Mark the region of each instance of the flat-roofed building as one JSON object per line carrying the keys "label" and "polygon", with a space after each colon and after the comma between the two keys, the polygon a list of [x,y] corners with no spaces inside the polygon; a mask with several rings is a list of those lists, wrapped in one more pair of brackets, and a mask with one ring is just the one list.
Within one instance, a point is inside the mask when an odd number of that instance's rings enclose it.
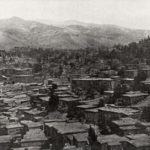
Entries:
{"label": "flat-roofed building", "polygon": [[64,135],[68,135],[78,133],[84,133],[88,131],[89,127],[89,125],[80,123],[80,122],[69,123],[65,122],[55,122],[51,123],[45,123],[45,131],[46,135],[51,137],[55,137],[58,133]]}
{"label": "flat-roofed building", "polygon": [[99,120],[102,124],[106,124],[109,123],[114,120],[117,120],[124,117],[139,118],[140,118],[140,114],[141,115],[139,110],[135,108],[123,107],[116,106],[112,105],[107,105],[107,106],[99,108]]}
{"label": "flat-roofed building", "polygon": [[21,123],[20,124],[24,126],[25,130],[27,131],[31,129],[43,129],[43,124],[39,122],[35,122],[28,120],[23,120],[19,122]]}
{"label": "flat-roofed building", "polygon": [[27,131],[25,135],[24,135],[22,140],[21,141],[21,146],[24,147],[36,146],[41,148],[43,147],[47,147],[48,149],[47,145],[48,147],[47,143],[48,145],[47,140],[48,140],[45,135],[43,131],[44,130],[38,129],[29,129],[31,130]]}
{"label": "flat-roofed building", "polygon": [[129,139],[130,140],[135,140],[140,139],[138,140],[142,139],[140,140],[145,139],[146,139],[150,138],[147,134],[141,133],[143,134],[134,134],[126,135],[125,137]]}
{"label": "flat-roofed building", "polygon": [[77,133],[72,135],[73,137],[73,145],[76,145],[74,146],[79,147],[83,149],[83,150],[87,150],[85,149],[89,146],[88,137],[88,133]]}
{"label": "flat-roofed building", "polygon": [[113,133],[115,133],[121,136],[123,136],[127,134],[131,134],[144,133],[145,131],[145,129],[139,126],[136,126],[136,124],[138,121],[137,119],[133,119],[128,117],[126,118],[122,118],[118,120],[115,120],[110,123],[110,127]]}
{"label": "flat-roofed building", "polygon": [[141,139],[138,139],[127,141],[124,147],[124,150],[149,150],[150,148],[150,138],[143,138],[145,139],[139,138]]}
{"label": "flat-roofed building", "polygon": [[22,134],[24,132],[23,128],[24,129],[23,127],[24,126],[19,123],[14,123],[12,124],[6,125],[6,131],[8,135]]}
{"label": "flat-roofed building", "polygon": [[46,112],[44,111],[39,110],[35,109],[30,109],[32,110],[24,111],[24,113],[25,119],[30,120],[34,120],[34,117],[38,117],[42,116],[42,117],[46,115]]}
{"label": "flat-roofed building", "polygon": [[0,150],[7,150],[11,148],[12,144],[12,136],[8,135],[2,135],[4,136],[0,136]]}
{"label": "flat-roofed building", "polygon": [[69,123],[65,122],[56,122],[52,123],[45,123],[45,135],[46,133],[47,137],[51,137],[50,138],[53,142],[53,148],[58,150],[62,150],[65,145],[65,143],[68,143],[68,136],[71,135],[81,133],[79,134],[84,133],[88,133],[89,125],[85,124],[81,124],[80,122]]}
{"label": "flat-roofed building", "polygon": [[76,79],[73,79],[72,82],[72,89],[75,89],[80,88],[84,90],[89,90],[89,88],[93,88],[91,89],[95,90],[93,89],[98,90],[103,86],[105,86],[106,89],[104,90],[113,90],[115,87],[115,80],[110,78],[80,78]]}
{"label": "flat-roofed building", "polygon": [[97,141],[95,144],[96,145],[95,147],[96,149],[105,150],[113,150],[111,149],[117,150],[121,150],[123,149],[122,142],[124,142],[128,139],[127,138],[119,136],[115,134],[110,134],[112,135],[104,135],[98,136]]}
{"label": "flat-roofed building", "polygon": [[130,91],[132,92],[128,92],[125,94],[123,94],[122,99],[123,104],[126,106],[131,106],[138,103],[139,102],[145,99],[148,95],[147,93],[143,93],[139,91],[133,91],[135,92]]}

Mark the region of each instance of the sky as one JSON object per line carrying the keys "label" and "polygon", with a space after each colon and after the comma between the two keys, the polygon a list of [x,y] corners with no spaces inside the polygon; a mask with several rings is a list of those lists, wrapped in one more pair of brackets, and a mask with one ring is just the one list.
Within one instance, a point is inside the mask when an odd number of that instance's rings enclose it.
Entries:
{"label": "sky", "polygon": [[36,19],[48,20],[59,21],[74,20],[92,23],[103,24],[112,24],[131,28],[144,29],[150,29],[150,0],[0,0],[0,19],[9,18],[15,16],[30,20],[38,20]]}

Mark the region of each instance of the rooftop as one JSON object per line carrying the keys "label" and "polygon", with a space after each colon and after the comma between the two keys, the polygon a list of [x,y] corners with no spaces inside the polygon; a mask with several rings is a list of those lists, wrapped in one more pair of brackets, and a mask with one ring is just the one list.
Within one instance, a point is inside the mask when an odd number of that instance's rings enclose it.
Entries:
{"label": "rooftop", "polygon": [[104,91],[105,95],[106,93],[110,94],[114,94],[114,91],[110,90],[112,91]]}
{"label": "rooftop", "polygon": [[126,135],[126,136],[129,140],[133,140],[140,139],[150,138],[147,134],[133,134],[129,135]]}
{"label": "rooftop", "polygon": [[127,107],[119,107],[110,105],[108,106],[107,104],[107,106],[99,108],[100,111],[104,111],[112,113],[121,113],[128,116],[131,115],[135,114],[133,113],[138,113],[139,111],[139,110]]}
{"label": "rooftop", "polygon": [[78,142],[82,142],[86,141],[87,143],[88,139],[87,140],[88,136],[88,133],[76,133],[78,134],[73,134],[73,136]]}
{"label": "rooftop", "polygon": [[128,81],[134,81],[134,79],[132,78],[124,78],[121,80]]}
{"label": "rooftop", "polygon": [[46,126],[52,127],[56,129],[59,133],[64,134],[72,134],[75,133],[73,134],[78,133],[87,132],[89,127],[88,125],[79,123],[79,122],[72,123],[60,122],[55,123],[57,122],[53,123],[46,123]]}
{"label": "rooftop", "polygon": [[124,137],[121,137],[115,134],[110,134],[112,135],[103,135],[98,137],[97,140],[98,142],[103,143],[107,143],[118,142],[124,141],[128,140]]}
{"label": "rooftop", "polygon": [[138,120],[137,119],[127,118],[122,118],[119,120],[112,121],[113,123],[119,126],[124,126],[135,125]]}
{"label": "rooftop", "polygon": [[36,109],[31,109],[33,110],[25,111],[25,113],[35,115],[43,113],[44,112]]}
{"label": "rooftop", "polygon": [[26,125],[27,126],[30,128],[37,127],[41,127],[43,125],[39,122],[35,122],[27,120],[22,120],[21,123],[22,125]]}
{"label": "rooftop", "polygon": [[125,97],[133,97],[144,96],[148,96],[148,94],[147,93],[143,93],[139,91],[131,92],[133,91],[129,92],[123,95]]}
{"label": "rooftop", "polygon": [[86,105],[80,105],[76,106],[77,108],[84,109],[96,108],[96,106],[88,104],[84,104]]}
{"label": "rooftop", "polygon": [[22,127],[24,126],[19,123],[14,123],[16,124],[12,124],[6,125],[7,130],[8,129],[15,128],[24,128]]}
{"label": "rooftop", "polygon": [[87,112],[98,113],[98,108],[93,108],[95,109],[86,109],[85,111]]}
{"label": "rooftop", "polygon": [[124,131],[129,130],[139,130],[140,128],[133,125],[129,126],[123,126],[119,128]]}
{"label": "rooftop", "polygon": [[2,135],[4,136],[0,136],[0,143],[6,143],[10,142],[12,138],[11,137],[10,135]]}
{"label": "rooftop", "polygon": [[135,139],[137,140],[133,140],[129,142],[137,148],[139,148],[142,147],[140,148],[149,147],[150,149],[150,139],[145,139],[143,140],[139,139]]}
{"label": "rooftop", "polygon": [[92,81],[90,80],[97,81],[112,81],[114,79],[108,78],[74,78],[73,80],[87,81]]}
{"label": "rooftop", "polygon": [[150,96],[147,97],[142,101],[135,105],[133,106],[139,108],[145,107],[149,107],[150,105]]}
{"label": "rooftop", "polygon": [[21,142],[32,141],[30,142],[35,141],[44,141],[48,139],[46,138],[44,133],[43,130],[39,129],[30,129],[30,130],[26,132],[26,133],[21,141]]}
{"label": "rooftop", "polygon": [[80,101],[80,99],[71,97],[67,97],[65,98],[60,98],[60,101],[67,101],[65,102],[74,101]]}

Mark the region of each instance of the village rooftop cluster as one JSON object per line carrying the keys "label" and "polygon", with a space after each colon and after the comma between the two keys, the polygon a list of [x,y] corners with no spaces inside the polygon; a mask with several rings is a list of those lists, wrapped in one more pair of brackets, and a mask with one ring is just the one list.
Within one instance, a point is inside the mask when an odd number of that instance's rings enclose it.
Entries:
{"label": "village rooftop cluster", "polygon": [[[0,98],[0,150],[80,150],[150,150],[150,70],[150,66],[145,62],[134,65],[132,64],[125,64],[123,73],[119,75],[116,70],[105,70],[109,75],[105,78],[100,78],[85,76],[72,78],[69,82],[65,77],[65,73],[60,79],[56,78],[47,77],[41,80],[42,77],[33,74],[32,68],[26,68],[4,67],[0,69],[0,77],[1,82],[0,87],[1,91]],[[141,80],[138,80],[138,76]]]}

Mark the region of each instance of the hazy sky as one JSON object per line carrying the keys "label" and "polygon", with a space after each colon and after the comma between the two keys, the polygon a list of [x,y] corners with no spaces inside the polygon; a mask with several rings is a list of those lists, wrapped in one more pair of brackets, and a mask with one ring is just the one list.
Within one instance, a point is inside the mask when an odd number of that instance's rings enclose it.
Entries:
{"label": "hazy sky", "polygon": [[13,16],[16,16],[21,17],[25,19],[36,19],[53,20],[58,21],[71,20],[75,20],[94,23],[107,24],[114,24],[132,28],[135,28],[150,29],[150,0],[0,0],[0,18],[9,18]]}

